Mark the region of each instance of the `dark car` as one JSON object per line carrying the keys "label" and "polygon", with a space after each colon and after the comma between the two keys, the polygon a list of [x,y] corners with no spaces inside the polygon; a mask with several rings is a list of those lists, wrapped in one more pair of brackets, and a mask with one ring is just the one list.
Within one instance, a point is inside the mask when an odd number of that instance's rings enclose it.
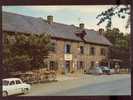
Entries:
{"label": "dark car", "polygon": [[105,66],[100,66],[104,74],[110,75],[111,73],[111,71],[109,67]]}
{"label": "dark car", "polygon": [[86,71],[87,74],[98,75],[102,75],[103,73],[102,69],[100,67],[96,67],[92,69],[90,69],[87,73]]}

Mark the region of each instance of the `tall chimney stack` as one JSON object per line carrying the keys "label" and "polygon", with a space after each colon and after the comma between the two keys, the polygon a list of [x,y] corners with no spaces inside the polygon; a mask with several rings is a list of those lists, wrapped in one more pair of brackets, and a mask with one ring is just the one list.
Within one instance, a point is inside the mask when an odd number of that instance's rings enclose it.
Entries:
{"label": "tall chimney stack", "polygon": [[80,23],[79,26],[80,29],[84,29],[84,25],[85,27],[84,23]]}
{"label": "tall chimney stack", "polygon": [[54,16],[51,15],[47,16],[47,20],[48,24],[52,24],[53,22],[53,17]]}

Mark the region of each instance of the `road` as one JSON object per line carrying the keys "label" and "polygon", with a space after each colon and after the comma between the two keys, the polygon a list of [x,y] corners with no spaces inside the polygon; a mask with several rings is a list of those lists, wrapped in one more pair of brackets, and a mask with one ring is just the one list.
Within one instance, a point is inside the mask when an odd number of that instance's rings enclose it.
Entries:
{"label": "road", "polygon": [[38,84],[32,86],[32,88],[31,92],[23,96],[79,96],[96,95],[131,95],[131,86],[130,75],[103,75],[101,76],[85,76],[81,78],[73,80],[68,80],[57,82],[52,83]]}

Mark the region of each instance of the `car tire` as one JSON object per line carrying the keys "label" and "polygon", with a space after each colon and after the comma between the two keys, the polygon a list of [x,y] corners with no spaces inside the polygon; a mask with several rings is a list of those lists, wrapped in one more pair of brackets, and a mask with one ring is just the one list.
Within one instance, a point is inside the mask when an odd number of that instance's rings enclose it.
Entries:
{"label": "car tire", "polygon": [[7,91],[3,91],[2,94],[2,96],[8,96],[8,92]]}
{"label": "car tire", "polygon": [[23,90],[23,94],[27,94],[29,91],[29,89],[28,88],[24,88]]}

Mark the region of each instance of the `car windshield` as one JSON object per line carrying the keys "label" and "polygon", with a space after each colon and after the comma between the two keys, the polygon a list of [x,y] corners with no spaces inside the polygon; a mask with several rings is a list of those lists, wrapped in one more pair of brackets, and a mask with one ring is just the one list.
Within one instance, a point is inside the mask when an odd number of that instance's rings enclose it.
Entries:
{"label": "car windshield", "polygon": [[7,85],[9,84],[9,81],[5,80],[4,81],[3,79],[2,84],[6,86]]}
{"label": "car windshield", "polygon": [[96,67],[96,70],[101,70],[101,68],[100,67]]}
{"label": "car windshield", "polygon": [[109,70],[109,68],[108,67],[104,67],[105,70]]}

